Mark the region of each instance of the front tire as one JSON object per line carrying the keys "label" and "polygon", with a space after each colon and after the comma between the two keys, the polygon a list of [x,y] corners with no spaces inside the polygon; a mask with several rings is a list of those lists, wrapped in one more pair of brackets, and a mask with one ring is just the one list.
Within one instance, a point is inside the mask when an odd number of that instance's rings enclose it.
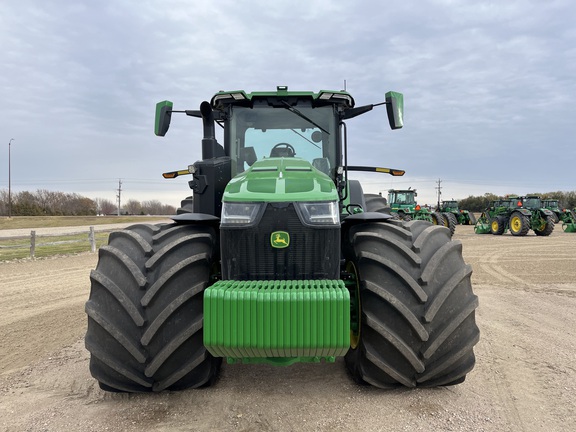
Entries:
{"label": "front tire", "polygon": [[451,241],[447,230],[424,221],[394,222],[354,225],[346,235],[345,253],[349,268],[355,269],[360,310],[360,327],[356,339],[345,358],[346,365],[355,381],[384,388],[402,385],[409,387],[430,387],[456,384],[462,382],[475,363],[473,347],[479,340],[479,331],[475,322],[475,311],[479,301],[472,291],[470,279],[472,268],[463,262],[461,241]]}
{"label": "front tire", "polygon": [[203,346],[203,291],[210,284],[214,264],[218,262],[217,234],[212,228],[195,225],[180,225],[176,224],[150,225],[141,224],[110,234],[109,244],[100,249],[97,267],[91,274],[91,293],[85,307],[88,318],[88,327],[85,339],[86,347],[90,353],[90,371],[103,390],[129,392],[154,392],[210,385],[216,379],[222,360],[211,356]]}
{"label": "front tire", "polygon": [[493,217],[490,221],[490,230],[493,235],[502,235],[506,229],[506,219],[502,216],[495,216],[497,217]]}

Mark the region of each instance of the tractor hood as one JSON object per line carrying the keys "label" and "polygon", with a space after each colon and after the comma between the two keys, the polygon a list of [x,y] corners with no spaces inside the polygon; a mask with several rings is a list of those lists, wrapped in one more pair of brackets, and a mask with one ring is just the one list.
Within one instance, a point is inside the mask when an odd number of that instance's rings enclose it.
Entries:
{"label": "tractor hood", "polygon": [[289,158],[271,158],[257,161],[247,170],[233,178],[226,187],[223,197],[223,202],[266,202],[325,201],[338,201],[338,196],[336,188],[331,178],[314,167],[307,160],[291,157]]}

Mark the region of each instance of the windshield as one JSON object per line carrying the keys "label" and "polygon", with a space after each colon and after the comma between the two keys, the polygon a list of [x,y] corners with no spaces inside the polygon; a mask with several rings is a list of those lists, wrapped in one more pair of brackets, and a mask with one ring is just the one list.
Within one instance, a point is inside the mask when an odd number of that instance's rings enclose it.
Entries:
{"label": "windshield", "polygon": [[253,108],[241,107],[233,107],[228,130],[231,155],[234,175],[247,169],[257,160],[272,157],[295,157],[307,160],[320,170],[333,177],[338,164],[337,157],[337,119],[331,106],[317,108],[298,106],[297,110],[300,115],[284,107],[273,108],[267,105]]}
{"label": "windshield", "polygon": [[415,204],[414,196],[414,192],[409,191],[407,192],[396,192],[392,193],[390,197],[392,203],[404,205],[410,205]]}
{"label": "windshield", "polygon": [[541,200],[538,198],[525,198],[524,201],[524,206],[528,208],[541,208]]}

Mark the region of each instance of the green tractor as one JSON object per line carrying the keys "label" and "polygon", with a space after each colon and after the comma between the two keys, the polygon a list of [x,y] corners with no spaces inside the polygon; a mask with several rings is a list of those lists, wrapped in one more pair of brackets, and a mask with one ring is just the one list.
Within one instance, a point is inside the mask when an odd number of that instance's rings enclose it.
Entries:
{"label": "green tractor", "polygon": [[438,207],[437,211],[443,213],[448,213],[453,214],[457,224],[464,225],[475,225],[477,221],[475,215],[467,210],[459,209],[459,205],[458,201],[454,200],[450,200],[446,201],[442,201]]}
{"label": "green tractor", "polygon": [[576,215],[573,210],[564,208],[560,208],[558,200],[550,199],[542,200],[542,206],[549,210],[553,213],[553,219],[555,224],[562,222],[562,227],[563,231],[568,232],[576,232]]}
{"label": "green tractor", "polygon": [[510,209],[515,207],[516,202],[512,200],[503,198],[504,199],[495,200],[490,202],[488,207],[482,212],[475,225],[475,234],[487,234],[502,235],[507,229],[507,222],[511,214]]}
{"label": "green tractor", "polygon": [[416,201],[417,194],[416,189],[409,189],[405,190],[398,190],[392,189],[388,190],[388,204],[393,214],[397,215],[399,219],[406,221],[415,220],[422,220],[430,222],[436,225],[442,225],[450,228],[452,234],[454,233],[455,221],[451,221],[438,212],[431,212],[428,208],[419,206]]}
{"label": "green tractor", "polygon": [[[296,362],[333,362],[341,356],[355,381],[383,388],[447,386],[462,383],[475,364],[473,348],[480,338],[474,315],[479,302],[471,287],[472,267],[464,262],[461,242],[451,240],[448,230],[422,220],[406,222],[393,217],[382,200],[364,192],[360,182],[349,178],[352,171],[367,171],[403,175],[401,170],[347,165],[348,143],[345,122],[385,103],[391,129],[403,127],[403,98],[401,93],[387,92],[383,103],[356,107],[352,96],[344,91],[297,92],[280,86],[274,91],[247,93],[243,91],[218,92],[198,110],[175,111],[170,101],[157,103],[155,134],[165,136],[174,112],[200,118],[203,123],[202,159],[184,169],[163,174],[166,179],[191,174],[189,184],[194,196],[184,199],[171,224],[138,224],[110,234],[108,244],[100,248],[97,266],[91,273],[91,291],[85,307],[89,322],[84,342],[90,354],[90,372],[104,390],[116,392],[156,392],[208,386],[216,380],[224,358],[229,363],[264,363],[286,366]],[[215,124],[222,126],[223,142],[216,140]]]}
{"label": "green tractor", "polygon": [[544,207],[541,198],[536,195],[529,195],[521,198],[522,202],[522,207],[529,210],[531,214],[529,218],[529,227],[539,236],[548,236],[554,231],[554,213]]}
{"label": "green tractor", "polygon": [[559,223],[563,212],[559,205],[559,201],[558,200],[550,199],[544,199],[543,198],[542,203],[543,208],[545,208],[549,210],[553,213],[553,220],[555,224]]}
{"label": "green tractor", "polygon": [[511,195],[491,202],[489,207],[482,214],[475,226],[475,232],[478,234],[484,234],[491,233],[495,235],[503,235],[508,229],[513,236],[526,236],[531,228],[537,236],[548,236],[553,232],[554,226],[552,212],[542,207],[541,199],[536,196],[532,196],[520,197]]}

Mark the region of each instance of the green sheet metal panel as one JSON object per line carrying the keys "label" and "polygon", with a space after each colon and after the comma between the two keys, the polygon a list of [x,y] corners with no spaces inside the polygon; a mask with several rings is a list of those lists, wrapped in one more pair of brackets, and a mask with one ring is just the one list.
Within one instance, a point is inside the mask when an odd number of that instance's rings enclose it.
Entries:
{"label": "green sheet metal panel", "polygon": [[345,355],[349,347],[350,317],[350,294],[341,280],[302,280],[296,281],[286,280],[284,281],[219,281],[204,291],[204,344],[210,353],[217,357],[248,358],[329,357]]}

